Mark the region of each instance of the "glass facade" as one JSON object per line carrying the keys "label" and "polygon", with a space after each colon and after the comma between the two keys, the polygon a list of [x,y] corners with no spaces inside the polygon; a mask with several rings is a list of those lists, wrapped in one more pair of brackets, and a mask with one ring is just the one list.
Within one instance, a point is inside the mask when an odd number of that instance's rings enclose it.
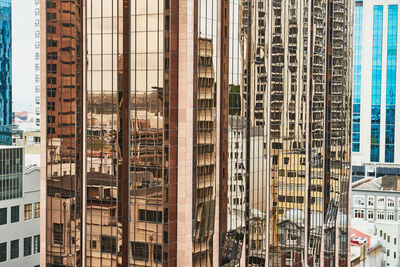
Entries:
{"label": "glass facade", "polygon": [[46,255],[46,262],[48,266],[72,266],[81,264],[82,232],[82,204],[83,195],[82,184],[83,171],[82,142],[83,138],[82,117],[82,70],[82,40],[81,29],[82,9],[80,0],[67,1],[47,0],[45,8],[45,24],[46,34],[45,39],[46,51],[42,56],[46,69],[46,80],[42,84],[42,95],[46,96],[46,122],[42,122],[47,135],[46,142],[46,175],[47,187],[45,191],[47,195],[46,204],[46,234],[47,238]]}
{"label": "glass facade", "polygon": [[[169,266],[296,266],[307,261],[309,265],[343,266],[347,264],[348,196],[350,172],[351,128],[350,35],[350,4],[346,0],[271,2],[260,0],[166,0],[124,1],[110,0],[64,1],[48,0],[46,7],[46,83],[41,90],[47,94],[47,123],[41,126],[47,130],[47,182],[46,235],[46,260],[48,266]],[[179,191],[189,197],[182,200]]]}
{"label": "glass facade", "polygon": [[12,59],[11,46],[11,0],[0,0],[0,45],[1,43],[0,52],[0,61],[1,65],[0,74],[0,144],[5,145],[11,145],[12,141],[11,135],[12,133],[12,90],[11,79],[12,75],[11,70],[11,63]]}
{"label": "glass facade", "polygon": [[22,197],[23,183],[23,165],[24,167],[23,158],[23,148],[15,147],[10,147],[4,146],[0,148],[0,200],[4,200]]}
{"label": "glass facade", "polygon": [[395,117],[396,91],[396,82],[397,60],[397,39],[398,17],[398,5],[388,5],[388,25],[387,48],[387,56],[386,99],[386,122],[385,145],[385,162],[394,162]]}
{"label": "glass facade", "polygon": [[371,162],[379,162],[380,148],[380,135],[381,113],[381,98],[382,76],[382,49],[383,27],[383,6],[379,5],[374,6],[373,21],[373,40],[372,63],[372,85],[371,108],[371,135],[370,154],[370,158]]}
{"label": "glass facade", "polygon": [[360,124],[361,94],[361,74],[362,52],[362,35],[363,13],[363,1],[356,1],[355,4],[354,35],[354,50],[353,77],[353,113],[352,136],[352,152],[360,152]]}

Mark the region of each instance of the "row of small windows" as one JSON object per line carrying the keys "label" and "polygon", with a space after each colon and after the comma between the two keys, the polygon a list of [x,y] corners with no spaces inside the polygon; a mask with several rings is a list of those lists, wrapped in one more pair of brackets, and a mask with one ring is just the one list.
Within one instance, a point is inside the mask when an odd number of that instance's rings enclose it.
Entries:
{"label": "row of small windows", "polygon": [[[37,202],[32,205],[33,204],[25,204],[24,207],[24,220],[31,220],[32,218],[32,206],[33,208],[33,218],[35,219],[40,218],[40,204],[41,203]],[[10,209],[11,213],[10,220],[11,223],[14,223],[19,222],[20,211],[19,206],[12,206]],[[1,208],[0,211],[0,225],[4,225],[7,224],[7,208]]]}
{"label": "row of small windows", "polygon": [[[146,261],[149,260],[149,244],[140,242],[131,242],[132,255],[133,259]],[[101,236],[100,241],[100,249],[102,253],[109,253],[114,254],[116,253],[117,245],[116,238],[111,236]],[[53,223],[53,239],[54,243],[62,245],[63,243],[63,224]],[[153,257],[154,261],[162,261],[162,246],[154,244],[153,247]],[[155,212],[153,213],[149,212],[148,216],[156,216],[149,220],[155,220],[157,221],[161,219],[161,213]],[[98,248],[97,240],[90,240],[90,246],[93,250]],[[140,213],[142,217],[146,216],[144,213]],[[149,217],[146,218],[149,219]]]}
{"label": "row of small windows", "polygon": [[[395,221],[395,212],[393,211],[387,211],[385,217],[385,212],[384,210],[380,210],[376,211],[376,219],[375,216],[374,210],[367,210],[367,214],[365,214],[365,210],[361,209],[355,209],[353,214],[354,218],[366,219],[371,220],[376,220],[374,219],[380,220]],[[399,212],[397,220],[400,221],[400,214]]]}
{"label": "row of small windows", "polygon": [[[384,208],[386,203],[387,208],[391,208],[394,209],[395,207],[395,197],[391,197],[377,196],[376,199],[376,206],[379,208]],[[354,195],[354,206],[359,207],[364,207],[366,203],[365,204],[366,197],[364,196],[358,195]],[[374,207],[375,205],[375,197],[373,196],[368,196],[367,199],[367,206],[370,207]],[[397,206],[400,210],[400,198],[398,198],[398,204]]]}
{"label": "row of small windows", "polygon": [[[25,237],[23,240],[23,256],[25,257],[34,254],[40,253],[40,235],[36,235],[32,237]],[[20,250],[19,252],[20,244],[19,239],[17,239],[9,242],[10,249],[9,260],[11,260],[16,259],[20,257]],[[7,242],[2,242],[4,243],[0,243],[0,262],[4,262],[7,261]],[[32,240],[33,242],[33,254],[32,251]]]}
{"label": "row of small windows", "polygon": [[[387,234],[382,231],[384,230],[380,230],[380,237],[384,237],[382,238],[389,243],[391,243],[391,240],[390,235],[385,235]],[[396,245],[397,243],[397,238],[393,238],[393,244]],[[390,251],[391,250],[387,249],[387,256],[390,257],[391,255]],[[393,257],[395,260],[397,256],[396,252],[393,252]]]}

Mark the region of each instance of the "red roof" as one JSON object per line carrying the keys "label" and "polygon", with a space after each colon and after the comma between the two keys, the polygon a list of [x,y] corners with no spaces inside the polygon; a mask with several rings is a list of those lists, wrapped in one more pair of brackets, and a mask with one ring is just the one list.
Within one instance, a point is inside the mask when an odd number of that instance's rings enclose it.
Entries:
{"label": "red roof", "polygon": [[370,249],[370,242],[371,236],[369,236],[369,235],[352,228],[350,231],[351,245],[356,246],[361,246],[364,244],[361,244],[357,241],[354,239],[359,238],[366,238],[367,242],[366,244],[368,249],[369,247]]}

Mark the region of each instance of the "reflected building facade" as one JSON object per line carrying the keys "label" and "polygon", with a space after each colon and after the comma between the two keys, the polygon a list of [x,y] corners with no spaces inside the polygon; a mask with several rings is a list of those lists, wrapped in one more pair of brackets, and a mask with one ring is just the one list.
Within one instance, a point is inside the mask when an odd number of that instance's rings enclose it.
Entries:
{"label": "reflected building facade", "polygon": [[341,0],[268,2],[263,0],[166,0],[144,1],[116,0],[76,0],[70,1],[42,0],[41,10],[42,58],[42,121],[46,168],[42,173],[43,209],[41,266],[343,266],[348,265],[347,229],[350,149],[350,76],[351,4]]}

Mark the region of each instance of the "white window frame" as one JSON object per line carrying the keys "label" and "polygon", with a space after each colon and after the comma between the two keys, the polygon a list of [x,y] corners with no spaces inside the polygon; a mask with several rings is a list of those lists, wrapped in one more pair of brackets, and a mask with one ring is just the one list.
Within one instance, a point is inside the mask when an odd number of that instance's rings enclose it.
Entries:
{"label": "white window frame", "polygon": [[364,207],[365,205],[365,196],[361,195],[355,195],[354,198],[354,206],[357,207]]}
{"label": "white window frame", "polygon": [[355,209],[354,212],[354,218],[360,218],[364,219],[365,217],[365,213],[364,209]]}
{"label": "white window frame", "polygon": [[368,196],[367,201],[368,208],[369,207],[374,207],[374,196]]}
{"label": "white window frame", "polygon": [[368,210],[367,211],[367,219],[370,220],[374,220],[374,210],[370,209]]}
{"label": "white window frame", "polygon": [[385,211],[383,210],[379,210],[375,213],[377,214],[376,218],[377,216],[377,220],[385,220]]}
{"label": "white window frame", "polygon": [[378,196],[377,199],[376,204],[377,208],[383,208],[381,209],[385,208],[385,197],[381,196]]}
{"label": "white window frame", "polygon": [[[386,202],[388,210],[389,209],[394,209],[395,207],[395,198],[393,197],[387,197]],[[394,206],[389,206],[389,204],[391,204]]]}

